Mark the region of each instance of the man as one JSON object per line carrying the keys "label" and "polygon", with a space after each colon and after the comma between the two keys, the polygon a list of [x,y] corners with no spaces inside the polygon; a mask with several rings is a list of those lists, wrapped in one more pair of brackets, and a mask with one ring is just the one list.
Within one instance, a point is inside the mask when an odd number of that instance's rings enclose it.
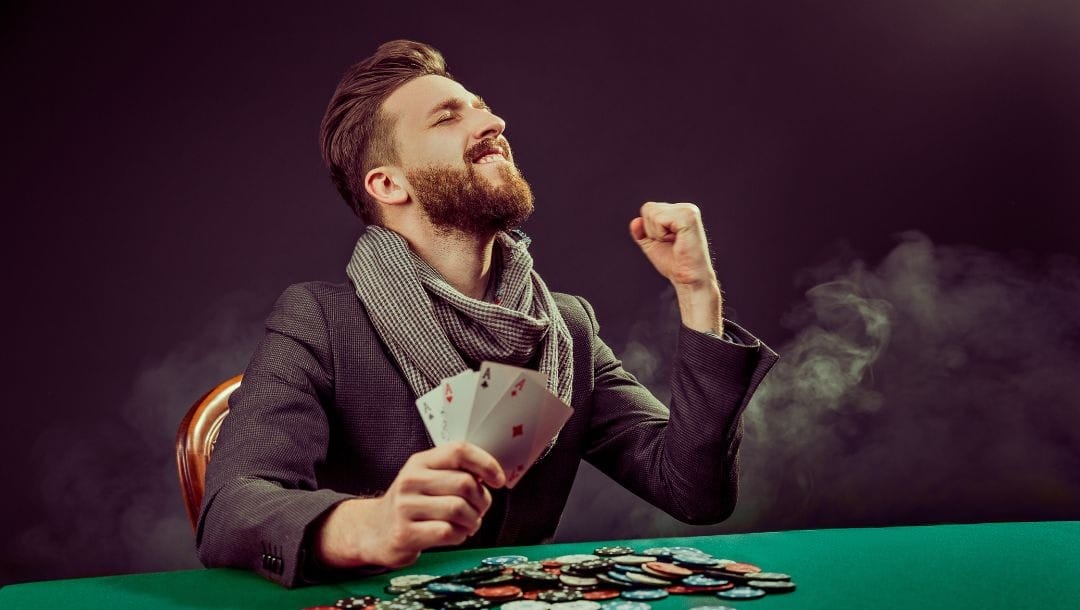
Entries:
{"label": "man", "polygon": [[[721,318],[721,293],[713,271],[698,209],[690,204],[645,203],[628,230],[650,261],[676,288],[682,321],[673,373],[671,412],[630,375],[598,336],[596,317],[584,299],[551,292],[532,268],[525,235],[516,229],[534,209],[531,191],[515,165],[503,122],[482,100],[452,79],[436,49],[410,41],[393,41],[347,71],[329,105],[322,129],[323,152],[338,190],[367,226],[347,267],[348,284],[306,283],[286,289],[267,321],[267,332],[235,393],[208,471],[197,542],[204,564],[248,567],[287,586],[408,565],[425,549],[463,544],[477,546],[539,543],[552,537],[582,457],[645,499],[688,523],[712,523],[728,517],[735,503],[741,410],[777,355],[744,330]],[[549,391],[575,410],[555,441],[510,491],[505,488],[506,476],[493,456],[468,442],[433,446],[413,402],[444,379],[486,360],[533,368],[546,374]]]}

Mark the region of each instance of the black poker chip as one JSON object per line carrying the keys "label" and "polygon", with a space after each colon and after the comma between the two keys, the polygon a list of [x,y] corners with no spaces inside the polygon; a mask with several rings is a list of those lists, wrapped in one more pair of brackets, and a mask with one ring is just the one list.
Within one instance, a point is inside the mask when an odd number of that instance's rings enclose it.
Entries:
{"label": "black poker chip", "polygon": [[352,596],[340,599],[336,601],[333,607],[347,609],[357,609],[372,606],[381,601],[379,598],[368,595],[363,596]]}
{"label": "black poker chip", "polygon": [[438,579],[443,582],[459,582],[463,583],[472,582],[476,582],[496,577],[503,573],[503,568],[499,566],[492,566],[484,565],[464,570],[456,574],[448,575]]}
{"label": "black poker chip", "polygon": [[577,601],[583,598],[581,594],[578,590],[559,589],[559,590],[540,591],[537,595],[537,600],[550,604]]}
{"label": "black poker chip", "polygon": [[603,546],[595,549],[593,553],[596,555],[603,557],[609,557],[634,554],[634,549],[626,546]]}
{"label": "black poker chip", "polygon": [[378,602],[373,606],[374,610],[425,610],[425,607],[421,603],[415,602],[394,600],[392,601],[382,601]]}
{"label": "black poker chip", "polygon": [[561,573],[575,576],[590,576],[611,570],[615,564],[611,561],[606,559],[594,559],[574,564],[570,564],[566,565],[561,568]]}

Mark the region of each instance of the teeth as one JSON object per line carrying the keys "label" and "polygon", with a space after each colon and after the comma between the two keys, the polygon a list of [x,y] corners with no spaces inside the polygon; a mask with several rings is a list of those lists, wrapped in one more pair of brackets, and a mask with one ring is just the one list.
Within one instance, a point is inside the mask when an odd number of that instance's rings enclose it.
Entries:
{"label": "teeth", "polygon": [[503,160],[502,155],[497,153],[492,153],[478,159],[475,163],[480,164],[484,164],[489,163],[495,161],[499,161]]}

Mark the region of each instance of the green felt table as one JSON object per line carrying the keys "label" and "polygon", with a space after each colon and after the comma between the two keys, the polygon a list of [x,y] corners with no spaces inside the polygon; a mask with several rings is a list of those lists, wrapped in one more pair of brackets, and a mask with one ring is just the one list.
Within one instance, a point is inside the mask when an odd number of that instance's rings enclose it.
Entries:
{"label": "green felt table", "polygon": [[[728,606],[766,609],[931,608],[1013,609],[1030,608],[1080,608],[1080,521],[1011,523],[848,529],[828,529],[678,538],[606,541],[602,544],[624,544],[639,550],[654,546],[693,545],[719,557],[754,563],[765,570],[790,573],[798,586],[795,592],[752,601],[722,602]],[[287,590],[248,572],[226,569],[193,570],[26,583],[0,588],[0,609],[88,608],[137,609],[225,608],[298,609],[317,604],[329,604],[346,595],[380,594],[391,576],[403,573],[449,574],[478,564],[482,558],[496,554],[523,554],[534,560],[590,551],[602,543],[586,542],[538,546],[425,553],[416,565],[396,572],[343,583]],[[670,597],[652,604],[655,610],[679,610],[721,602],[714,597],[704,594]]]}

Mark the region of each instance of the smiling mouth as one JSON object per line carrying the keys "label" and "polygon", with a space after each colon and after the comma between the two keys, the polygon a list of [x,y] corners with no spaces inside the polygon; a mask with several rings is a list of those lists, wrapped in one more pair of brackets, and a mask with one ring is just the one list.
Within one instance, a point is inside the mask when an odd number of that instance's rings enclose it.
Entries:
{"label": "smiling mouth", "polygon": [[503,145],[496,141],[492,141],[483,146],[472,155],[472,163],[477,164],[487,164],[500,161],[504,162],[508,162],[508,151],[504,149]]}
{"label": "smiling mouth", "polygon": [[500,153],[492,153],[485,155],[474,161],[475,164],[486,164],[500,161],[505,162],[506,160],[504,156]]}

